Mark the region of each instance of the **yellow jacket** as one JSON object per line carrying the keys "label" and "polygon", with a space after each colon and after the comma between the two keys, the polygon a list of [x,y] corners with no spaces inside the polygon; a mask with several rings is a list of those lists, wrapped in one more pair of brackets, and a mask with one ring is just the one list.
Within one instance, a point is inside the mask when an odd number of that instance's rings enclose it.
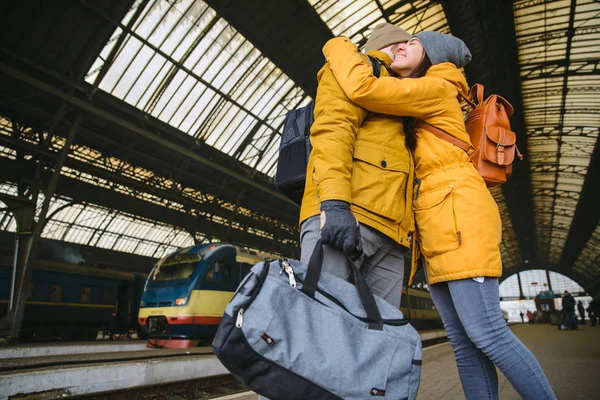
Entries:
{"label": "yellow jacket", "polygon": [[[405,146],[401,118],[388,115],[370,113],[350,101],[335,79],[327,63],[318,73],[318,85],[314,116],[310,139],[313,147],[308,163],[306,185],[300,213],[300,222],[319,214],[321,200],[342,200],[350,203],[352,212],[359,221],[381,232],[401,244],[408,247],[408,234],[414,230],[414,219],[411,203],[413,189],[414,167],[412,156]],[[372,55],[390,64],[391,60],[384,52],[372,51]],[[385,68],[381,68],[381,76],[387,75]]]}
{"label": "yellow jacket", "polygon": [[[424,255],[429,284],[481,276],[500,277],[502,270],[499,246],[501,241],[501,221],[498,208],[483,179],[471,163],[464,151],[420,128],[417,133],[417,146],[414,154],[416,175],[421,184],[415,187],[414,205],[419,247],[414,246],[411,282],[419,259],[418,249]],[[366,59],[347,38],[334,38],[325,45],[323,51],[338,82],[351,100],[370,111],[394,115],[417,117],[470,144],[469,137],[464,127],[463,116],[457,97],[459,92],[466,95],[468,90],[467,82],[461,72],[452,63],[444,63],[432,66],[424,77],[415,79],[386,77],[378,79],[373,76]]]}

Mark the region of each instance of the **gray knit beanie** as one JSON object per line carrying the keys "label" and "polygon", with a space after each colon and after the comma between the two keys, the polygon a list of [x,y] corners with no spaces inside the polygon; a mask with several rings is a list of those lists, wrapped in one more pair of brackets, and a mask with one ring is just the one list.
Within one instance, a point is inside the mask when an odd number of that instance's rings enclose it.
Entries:
{"label": "gray knit beanie", "polygon": [[403,29],[395,25],[388,23],[382,23],[375,27],[369,37],[365,45],[365,54],[372,50],[378,50],[395,43],[406,42],[411,39],[411,35]]}
{"label": "gray knit beanie", "polygon": [[472,56],[465,43],[457,37],[432,31],[425,31],[414,35],[421,43],[426,53],[433,65],[445,62],[450,62],[454,64],[459,68],[463,67],[470,62]]}

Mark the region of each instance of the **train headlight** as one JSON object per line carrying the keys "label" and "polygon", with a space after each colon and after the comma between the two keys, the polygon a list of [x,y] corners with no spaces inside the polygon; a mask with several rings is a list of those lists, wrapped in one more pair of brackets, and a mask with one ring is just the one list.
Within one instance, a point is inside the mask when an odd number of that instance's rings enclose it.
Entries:
{"label": "train headlight", "polygon": [[145,302],[143,301],[144,300],[140,301],[140,307],[144,307],[145,306]]}
{"label": "train headlight", "polygon": [[179,306],[186,305],[187,301],[187,298],[185,297],[181,298],[177,298],[175,303]]}

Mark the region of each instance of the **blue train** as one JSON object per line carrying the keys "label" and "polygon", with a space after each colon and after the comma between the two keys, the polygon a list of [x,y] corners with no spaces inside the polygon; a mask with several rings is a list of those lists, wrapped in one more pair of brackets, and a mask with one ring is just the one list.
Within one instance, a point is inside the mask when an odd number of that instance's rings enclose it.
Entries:
{"label": "blue train", "polygon": [[[138,330],[137,317],[141,294],[145,280],[145,275],[64,263],[39,260],[34,267],[28,293],[23,323],[19,337],[25,341],[76,340],[95,340],[100,329],[108,329],[112,320],[118,331],[124,332],[132,330]],[[12,267],[0,265],[0,316],[5,314],[7,308],[11,281]]]}
{"label": "blue train", "polygon": [[250,270],[252,266],[268,257],[275,257],[267,254],[251,252],[238,247],[226,244],[202,244],[183,249],[172,253],[158,262],[148,276],[139,310],[139,324],[149,331],[149,346],[166,347],[194,347],[203,339],[210,339],[215,333],[224,311],[241,280]]}

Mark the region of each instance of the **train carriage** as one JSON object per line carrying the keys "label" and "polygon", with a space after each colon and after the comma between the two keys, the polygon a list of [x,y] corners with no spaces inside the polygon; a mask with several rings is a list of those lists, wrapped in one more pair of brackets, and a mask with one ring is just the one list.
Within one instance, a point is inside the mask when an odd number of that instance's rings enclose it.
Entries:
{"label": "train carriage", "polygon": [[[37,260],[34,264],[25,307],[23,323],[19,336],[22,341],[79,340],[95,340],[100,329],[107,328],[113,313],[117,315],[120,329],[124,331],[137,330],[136,316],[145,276],[139,274],[120,271],[45,260]],[[7,310],[12,272],[12,267],[5,265],[0,267],[0,312],[3,316]]]}

